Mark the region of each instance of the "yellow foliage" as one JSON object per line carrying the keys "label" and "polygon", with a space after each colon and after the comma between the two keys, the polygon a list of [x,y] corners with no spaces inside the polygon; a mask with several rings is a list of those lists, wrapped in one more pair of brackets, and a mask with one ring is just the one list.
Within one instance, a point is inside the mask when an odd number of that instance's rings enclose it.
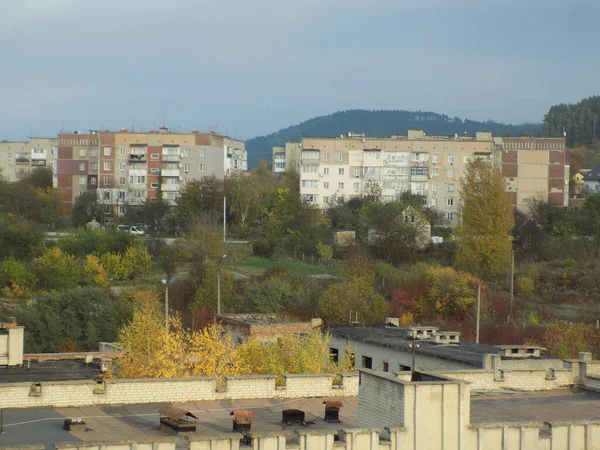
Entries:
{"label": "yellow foliage", "polygon": [[242,371],[240,360],[229,334],[224,332],[223,328],[217,324],[213,324],[191,334],[188,344],[188,351],[192,363],[191,370],[191,375],[198,376],[216,376],[239,375]]}
{"label": "yellow foliage", "polygon": [[124,278],[125,274],[125,267],[124,269],[122,258],[120,254],[116,252],[110,252],[103,254],[100,258],[101,263],[110,279],[119,279]]}
{"label": "yellow foliage", "polygon": [[409,312],[410,313],[403,313],[399,320],[400,322],[400,327],[406,328],[406,327],[410,326],[415,325],[415,318],[413,314]]}
{"label": "yellow foliage", "polygon": [[479,281],[469,273],[454,270],[450,267],[443,267],[435,265],[429,267],[425,275],[427,286],[426,296],[424,306],[427,311],[423,311],[425,316],[430,316],[434,312],[445,317],[454,316],[458,318],[462,318],[470,312],[470,307],[475,304],[476,300],[475,287]]}
{"label": "yellow foliage", "polygon": [[99,258],[93,255],[87,255],[84,265],[84,274],[86,278],[90,280],[95,284],[101,287],[105,287],[109,285],[109,278],[107,273],[100,261]]}

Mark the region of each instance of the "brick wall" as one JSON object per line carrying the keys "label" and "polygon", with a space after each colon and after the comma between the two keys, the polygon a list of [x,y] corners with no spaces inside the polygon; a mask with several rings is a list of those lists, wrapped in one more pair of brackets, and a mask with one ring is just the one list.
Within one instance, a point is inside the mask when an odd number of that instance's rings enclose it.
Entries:
{"label": "brick wall", "polygon": [[16,383],[0,384],[0,408],[20,408],[46,406],[55,406],[60,407],[105,404],[122,404],[164,402],[173,402],[262,398],[340,397],[345,396],[356,396],[358,392],[358,374],[351,373],[342,375],[343,385],[333,385],[333,375],[285,375],[285,386],[276,386],[275,377],[271,375],[258,376],[228,377],[223,387],[217,390],[216,378],[145,379],[109,380],[102,384],[98,384],[93,381],[72,381],[40,383],[39,392],[33,392],[37,389],[30,383]]}

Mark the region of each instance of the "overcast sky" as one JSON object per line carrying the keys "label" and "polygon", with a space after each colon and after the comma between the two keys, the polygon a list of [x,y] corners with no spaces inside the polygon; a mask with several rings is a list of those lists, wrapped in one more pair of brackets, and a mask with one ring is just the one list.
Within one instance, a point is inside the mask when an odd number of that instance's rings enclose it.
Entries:
{"label": "overcast sky", "polygon": [[598,52],[600,4],[598,0],[199,0],[0,0],[0,139],[25,139],[30,135],[54,135],[60,131],[123,127],[147,130],[165,124],[175,130],[214,129],[245,139],[275,131],[318,115],[354,108],[429,110],[463,118],[509,122],[539,122],[552,104],[575,101],[600,93]]}

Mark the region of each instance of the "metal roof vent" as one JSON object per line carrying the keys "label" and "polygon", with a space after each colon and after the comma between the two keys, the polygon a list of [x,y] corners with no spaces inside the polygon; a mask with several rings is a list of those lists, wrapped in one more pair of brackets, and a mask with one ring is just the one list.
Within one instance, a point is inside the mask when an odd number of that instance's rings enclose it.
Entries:
{"label": "metal roof vent", "polygon": [[343,402],[340,400],[330,400],[328,401],[324,401],[325,407],[325,412],[324,421],[330,423],[340,423],[339,414],[340,409],[343,405]]}
{"label": "metal roof vent", "polygon": [[238,432],[249,432],[251,429],[252,420],[255,416],[253,412],[251,411],[233,410],[230,415],[234,416],[233,423],[233,431]]}
{"label": "metal roof vent", "polygon": [[296,425],[305,423],[305,412],[301,410],[295,409],[290,409],[282,411],[282,423],[289,425]]}

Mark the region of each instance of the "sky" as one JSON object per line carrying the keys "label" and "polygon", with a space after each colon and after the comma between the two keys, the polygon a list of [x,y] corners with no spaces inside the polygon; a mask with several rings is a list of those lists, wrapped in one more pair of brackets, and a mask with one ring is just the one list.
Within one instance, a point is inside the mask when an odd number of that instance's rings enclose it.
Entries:
{"label": "sky", "polygon": [[61,131],[125,128],[144,131],[165,125],[174,131],[213,130],[243,139],[270,133],[313,117],[348,109],[389,109],[426,110],[476,120],[494,120],[507,123],[540,122],[552,104],[573,103],[600,92],[597,81],[600,65],[597,50],[600,2],[593,0],[309,0],[0,0],[0,140],[23,140],[31,136],[52,136]]}

